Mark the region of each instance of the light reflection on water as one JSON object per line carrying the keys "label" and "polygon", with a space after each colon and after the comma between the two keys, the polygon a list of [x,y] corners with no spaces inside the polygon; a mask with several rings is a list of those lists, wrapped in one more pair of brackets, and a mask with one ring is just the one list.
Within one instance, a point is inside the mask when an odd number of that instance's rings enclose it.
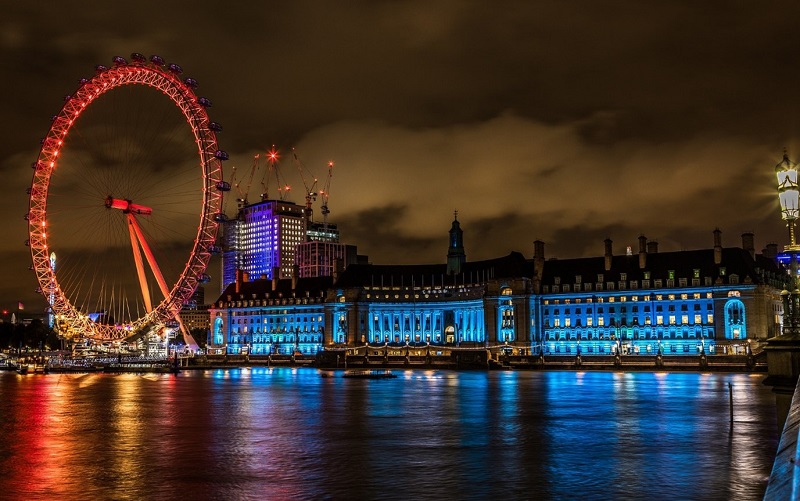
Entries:
{"label": "light reflection on water", "polygon": [[[678,373],[405,371],[393,380],[360,380],[320,377],[317,370],[252,368],[162,375],[0,375],[0,498],[127,499],[663,499],[761,499],[777,445],[774,398],[760,375]],[[734,389],[734,427],[730,428],[728,382]]]}

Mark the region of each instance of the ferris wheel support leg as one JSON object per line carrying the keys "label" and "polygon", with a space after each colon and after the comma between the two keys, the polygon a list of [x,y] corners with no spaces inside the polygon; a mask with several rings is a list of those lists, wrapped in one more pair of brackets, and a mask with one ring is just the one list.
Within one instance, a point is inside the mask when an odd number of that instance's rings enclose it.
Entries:
{"label": "ferris wheel support leg", "polygon": [[[137,221],[132,213],[128,213],[127,216],[133,231],[145,255],[162,293],[165,298],[169,298],[169,290],[161,272],[149,246],[146,241]],[[178,322],[185,341],[189,345],[191,349],[196,350],[198,345],[184,325],[180,316],[180,307],[176,305],[172,305],[172,311],[173,315]],[[141,257],[138,258],[140,264]],[[140,281],[143,275],[142,273]]]}
{"label": "ferris wheel support leg", "polygon": [[146,310],[149,314],[152,310],[152,305],[151,298],[144,271],[141,254],[137,240],[135,222],[131,214],[128,214],[128,223],[132,249],[138,277],[145,305]]}

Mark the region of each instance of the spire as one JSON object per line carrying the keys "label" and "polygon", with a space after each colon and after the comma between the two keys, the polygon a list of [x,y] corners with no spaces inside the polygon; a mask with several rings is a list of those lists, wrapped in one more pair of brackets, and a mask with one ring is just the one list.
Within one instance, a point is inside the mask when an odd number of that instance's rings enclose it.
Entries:
{"label": "spire", "polygon": [[455,209],[453,222],[449,234],[449,245],[447,257],[447,275],[453,275],[461,273],[461,267],[466,262],[466,258],[463,241],[463,232],[457,219],[458,211]]}

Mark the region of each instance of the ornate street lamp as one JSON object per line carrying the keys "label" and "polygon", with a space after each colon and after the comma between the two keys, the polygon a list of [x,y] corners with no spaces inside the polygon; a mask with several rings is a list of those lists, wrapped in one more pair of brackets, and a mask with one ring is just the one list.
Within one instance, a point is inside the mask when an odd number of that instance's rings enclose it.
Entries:
{"label": "ornate street lamp", "polygon": [[783,334],[788,335],[797,333],[800,326],[800,290],[798,290],[798,257],[800,253],[800,248],[797,244],[795,236],[795,227],[796,221],[800,215],[800,188],[798,188],[798,166],[788,158],[788,154],[784,151],[783,160],[777,164],[775,168],[778,184],[778,192],[782,219],[786,221],[789,230],[790,244],[784,247],[784,252],[779,258],[785,265],[788,260],[790,276],[789,287],[781,292],[784,308],[784,317]]}

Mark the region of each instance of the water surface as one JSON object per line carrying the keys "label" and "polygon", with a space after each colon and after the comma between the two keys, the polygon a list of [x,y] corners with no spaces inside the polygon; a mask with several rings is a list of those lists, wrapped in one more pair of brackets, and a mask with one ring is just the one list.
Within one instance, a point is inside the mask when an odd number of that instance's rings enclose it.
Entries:
{"label": "water surface", "polygon": [[[0,374],[0,499],[170,499],[643,499],[754,500],[762,497],[778,444],[774,398],[761,375],[680,373],[396,371],[400,378],[388,380],[323,379],[315,369],[257,368],[182,373],[178,375],[34,375]],[[729,382],[734,395],[734,425],[730,428]]]}

